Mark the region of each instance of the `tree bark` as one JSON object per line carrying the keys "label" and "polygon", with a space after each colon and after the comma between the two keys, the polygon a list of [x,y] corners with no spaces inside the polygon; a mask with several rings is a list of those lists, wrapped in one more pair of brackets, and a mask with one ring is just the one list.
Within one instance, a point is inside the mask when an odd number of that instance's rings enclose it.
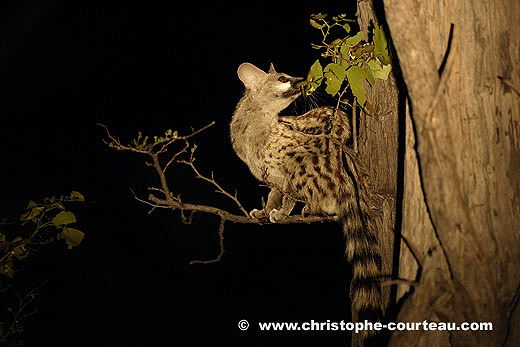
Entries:
{"label": "tree bark", "polygon": [[[518,308],[520,269],[520,95],[518,89],[520,85],[520,2],[511,0],[483,1],[444,1],[384,0],[384,11],[409,97],[410,112],[406,116],[406,143],[403,195],[402,235],[411,245],[420,261],[422,271],[418,273],[417,262],[403,245],[399,263],[401,277],[419,281],[412,294],[406,299],[398,317],[398,321],[489,322],[493,323],[493,331],[396,332],[390,342],[390,346],[465,346],[469,345],[498,346],[520,345],[520,312]],[[450,41],[450,28],[453,23],[453,33]]]}
{"label": "tree bark", "polygon": [[[395,232],[398,160],[398,108],[399,100],[395,77],[392,72],[387,81],[378,79],[373,87],[369,87],[367,81],[365,85],[367,100],[377,110],[376,114],[367,114],[362,111],[359,115],[359,125],[358,148],[361,160],[366,169],[370,181],[369,188],[372,204],[371,209],[372,213],[371,217],[375,225],[379,244],[381,249],[383,282],[391,277],[392,273]],[[374,9],[371,1],[359,1],[357,14],[360,30],[369,33],[374,22],[376,22]],[[389,286],[383,286],[382,291],[384,303],[387,308],[391,301],[391,292]],[[362,346],[360,336],[352,335],[352,346]]]}

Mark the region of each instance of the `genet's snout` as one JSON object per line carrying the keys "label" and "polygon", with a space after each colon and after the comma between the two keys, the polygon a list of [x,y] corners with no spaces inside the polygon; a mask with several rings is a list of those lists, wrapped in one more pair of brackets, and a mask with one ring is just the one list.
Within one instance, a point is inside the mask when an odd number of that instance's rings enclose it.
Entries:
{"label": "genet's snout", "polygon": [[294,88],[299,88],[303,85],[304,79],[300,77],[296,77],[298,78],[294,78],[291,82],[291,86]]}

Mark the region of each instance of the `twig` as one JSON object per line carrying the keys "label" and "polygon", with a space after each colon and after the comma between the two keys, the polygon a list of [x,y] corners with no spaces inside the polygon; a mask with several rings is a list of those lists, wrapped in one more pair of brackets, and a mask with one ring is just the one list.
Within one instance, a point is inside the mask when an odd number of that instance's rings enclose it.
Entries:
{"label": "twig", "polygon": [[189,142],[185,139],[184,138],[185,144],[185,145],[183,149],[182,149],[173,156],[172,157],[169,161],[165,166],[162,171],[164,174],[170,164],[181,154],[186,152],[186,151],[189,147]]}
{"label": "twig", "polygon": [[[216,187],[218,192],[228,197],[234,201],[245,216],[249,216],[248,212],[247,212],[239,201],[237,197],[232,195],[223,189],[214,179],[213,172],[211,174],[211,179],[204,176],[200,174],[200,173],[194,165],[193,163],[194,159],[193,156],[196,147],[195,146],[191,153],[189,161],[179,160],[179,162],[190,166],[195,173],[197,178],[201,179],[208,182],[212,184]],[[164,177],[164,175],[161,176]]]}
{"label": "twig", "polygon": [[164,144],[163,145],[160,150],[155,153],[159,154],[166,151],[166,148],[172,143],[177,140],[186,140],[191,137],[201,132],[214,125],[215,123],[213,120],[212,122],[205,126],[195,131],[188,135],[177,137],[176,137]]}
{"label": "twig", "polygon": [[0,342],[4,342],[12,333],[17,332],[13,330],[15,330],[16,326],[26,319],[29,316],[37,312],[35,310],[28,313],[23,313],[27,306],[34,298],[35,292],[44,286],[48,282],[45,281],[37,287],[28,292],[27,294],[22,297],[13,287],[13,290],[18,299],[18,307],[15,313],[10,309],[9,309],[13,315],[13,320],[10,326],[6,329],[0,335]]}
{"label": "twig", "polygon": [[218,262],[220,261],[225,251],[224,246],[223,239],[224,241],[224,236],[223,236],[225,220],[221,218],[219,229],[218,236],[219,234],[219,249],[220,247],[219,253],[216,258],[208,260],[193,260],[189,262],[190,265],[197,264],[197,263],[202,264],[206,264]]}

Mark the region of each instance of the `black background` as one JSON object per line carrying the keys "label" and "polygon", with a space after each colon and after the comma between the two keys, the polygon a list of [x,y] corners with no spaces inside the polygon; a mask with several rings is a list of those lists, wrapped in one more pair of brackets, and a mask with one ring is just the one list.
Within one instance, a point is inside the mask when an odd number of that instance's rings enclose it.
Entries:
{"label": "black background", "polygon": [[[170,128],[186,134],[215,120],[216,125],[192,139],[198,146],[196,164],[205,175],[214,170],[216,180],[232,193],[235,188],[246,209],[258,208],[268,189],[261,187],[231,149],[228,124],[244,88],[236,75],[237,66],[246,60],[266,70],[272,61],[277,70],[302,77],[319,54],[309,46],[321,40],[321,34],[309,25],[308,15],[316,12],[354,14],[355,7],[331,8],[323,4],[283,8],[258,2],[257,7],[211,7],[198,3],[180,8],[98,8],[52,2],[10,2],[4,3],[0,18],[0,101],[2,165],[2,215],[19,215],[28,201],[77,190],[86,196],[86,202],[73,210],[79,219],[75,227],[85,232],[84,243],[70,251],[61,242],[43,248],[27,260],[15,278],[22,294],[48,279],[34,303],[39,311],[26,322],[24,337],[27,346],[168,346],[193,344],[204,345],[265,345],[292,344],[347,345],[351,336],[345,332],[259,332],[258,321],[349,321],[348,286],[351,271],[344,257],[344,241],[338,225],[257,226],[226,223],[224,257],[219,264],[189,265],[189,260],[213,258],[218,252],[218,216],[195,214],[192,225],[182,225],[178,212],[156,211],[148,215],[149,207],[134,200],[130,188],[145,199],[148,186],[158,186],[158,178],[140,155],[115,151],[104,145],[105,132],[95,122],[103,123],[124,142],[129,142],[139,131],[152,136]],[[177,165],[169,171],[170,188],[187,202],[215,205],[239,214],[235,206],[206,183],[196,179],[190,171]],[[252,326],[246,333],[238,330],[237,323],[246,318]]]}

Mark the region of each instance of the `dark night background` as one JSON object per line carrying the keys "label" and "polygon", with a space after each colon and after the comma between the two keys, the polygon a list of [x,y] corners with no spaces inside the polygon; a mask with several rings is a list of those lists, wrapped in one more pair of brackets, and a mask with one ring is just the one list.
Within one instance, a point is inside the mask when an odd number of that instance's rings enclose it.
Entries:
{"label": "dark night background", "polygon": [[[83,244],[69,251],[62,241],[46,247],[26,261],[16,277],[19,291],[25,292],[48,280],[34,303],[39,311],[25,323],[25,346],[126,346],[223,345],[236,343],[241,345],[316,344],[329,346],[347,345],[351,336],[344,332],[259,332],[258,321],[348,321],[350,269],[344,257],[344,241],[338,225],[256,226],[226,223],[224,256],[220,264],[188,265],[189,260],[213,258],[218,252],[218,217],[196,213],[192,225],[182,225],[178,212],[156,211],[148,215],[149,208],[133,199],[131,188],[141,197],[147,197],[146,186],[158,186],[157,176],[138,154],[114,151],[103,144],[104,132],[95,122],[105,124],[126,144],[140,131],[151,136],[170,128],[185,134],[214,120],[217,124],[192,140],[198,145],[196,165],[205,175],[214,170],[216,180],[232,193],[235,189],[247,210],[260,206],[260,197],[268,195],[231,149],[228,125],[243,88],[235,73],[239,64],[247,60],[266,70],[272,61],[278,70],[302,77],[319,54],[309,46],[322,38],[307,22],[310,13],[355,13],[355,7],[330,8],[326,6],[283,8],[270,6],[214,8],[197,3],[191,8],[97,8],[51,2],[5,2],[0,13],[0,93],[2,169],[4,179],[0,183],[2,195],[1,215],[18,215],[29,201],[76,190],[84,194],[86,203],[73,209],[79,221],[75,226],[86,234]],[[170,188],[188,202],[209,204],[239,213],[232,203],[186,169],[175,165],[170,171]],[[252,324],[248,332],[241,332],[236,324],[243,318]]]}

